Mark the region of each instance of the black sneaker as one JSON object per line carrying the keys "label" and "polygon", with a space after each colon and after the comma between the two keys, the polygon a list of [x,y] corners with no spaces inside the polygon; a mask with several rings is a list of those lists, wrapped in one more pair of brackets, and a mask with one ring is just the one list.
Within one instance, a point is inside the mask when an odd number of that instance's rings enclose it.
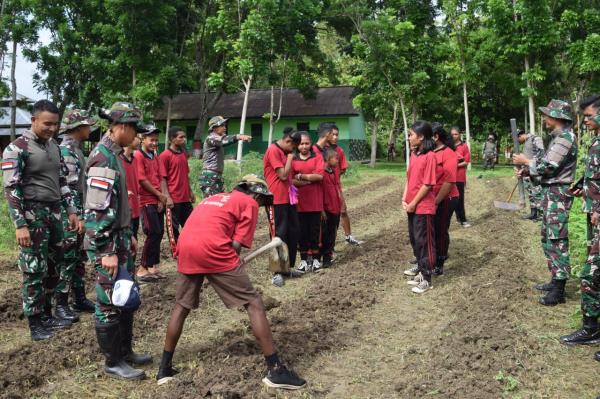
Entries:
{"label": "black sneaker", "polygon": [[272,388],[295,390],[302,388],[306,385],[306,381],[300,377],[294,372],[287,369],[283,364],[279,364],[274,367],[269,369],[268,370],[267,375],[262,380],[264,384]]}
{"label": "black sneaker", "polygon": [[172,380],[175,375],[179,373],[179,371],[171,366],[170,366],[166,368],[160,368],[156,376],[157,384],[160,385],[164,384]]}

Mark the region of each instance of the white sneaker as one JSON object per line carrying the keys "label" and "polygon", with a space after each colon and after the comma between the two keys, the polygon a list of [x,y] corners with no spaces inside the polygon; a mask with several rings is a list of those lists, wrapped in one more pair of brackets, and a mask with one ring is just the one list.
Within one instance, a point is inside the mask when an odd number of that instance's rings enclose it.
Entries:
{"label": "white sneaker", "polygon": [[307,261],[303,260],[302,259],[297,269],[300,272],[304,273],[309,271],[309,267]]}
{"label": "white sneaker", "polygon": [[471,227],[471,224],[468,222],[463,222],[462,225],[462,227],[467,228]]}
{"label": "white sneaker", "polygon": [[404,275],[411,276],[415,276],[419,273],[418,269],[419,271],[418,265],[416,265],[411,268],[404,271]]}
{"label": "white sneaker", "polygon": [[356,239],[351,235],[349,235],[345,237],[345,239],[346,243],[350,245],[358,246],[364,243],[364,241],[360,241]]}
{"label": "white sneaker", "polygon": [[424,279],[421,273],[419,273],[412,279],[407,281],[407,284],[413,286],[418,286]]}
{"label": "white sneaker", "polygon": [[280,273],[276,273],[278,274],[274,274],[271,281],[274,286],[278,287],[282,287],[284,284],[285,283],[283,277]]}
{"label": "white sneaker", "polygon": [[316,273],[322,271],[322,266],[318,259],[313,259],[312,267],[312,271]]}
{"label": "white sneaker", "polygon": [[433,288],[431,284],[425,280],[423,279],[418,285],[412,288],[412,292],[414,293],[421,294]]}

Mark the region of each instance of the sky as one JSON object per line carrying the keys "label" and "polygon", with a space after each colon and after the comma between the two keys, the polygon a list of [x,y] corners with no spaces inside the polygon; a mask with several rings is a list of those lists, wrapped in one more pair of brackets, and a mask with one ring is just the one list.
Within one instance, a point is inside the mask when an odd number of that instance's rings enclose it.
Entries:
{"label": "sky", "polygon": [[[15,74],[17,86],[17,92],[35,100],[47,97],[44,94],[39,92],[33,85],[33,75],[36,70],[36,65],[27,61],[22,55],[21,46],[18,47],[17,58],[16,72]],[[50,32],[46,30],[39,31],[39,38],[40,42],[45,44],[50,41]],[[10,78],[10,58],[5,59],[5,69],[3,75],[4,78]]]}

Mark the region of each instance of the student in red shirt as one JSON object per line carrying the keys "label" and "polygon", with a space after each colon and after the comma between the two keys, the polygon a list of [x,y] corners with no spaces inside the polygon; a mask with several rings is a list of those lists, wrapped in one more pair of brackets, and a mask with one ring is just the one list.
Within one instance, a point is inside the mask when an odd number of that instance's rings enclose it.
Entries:
{"label": "student in red shirt", "polygon": [[179,229],[183,227],[192,211],[195,197],[190,187],[188,158],[186,148],[186,134],[180,127],[174,126],[169,129],[168,134],[170,145],[168,149],[159,155],[159,159],[160,171],[162,179],[162,190],[167,196],[167,205],[172,208],[174,240],[177,241],[179,234]]}
{"label": "student in red shirt", "polygon": [[146,133],[142,134],[141,148],[134,153],[140,189],[139,193],[142,229],[146,237],[142,253],[141,262],[137,274],[140,281],[151,282],[165,277],[159,272],[157,267],[160,262],[160,246],[164,231],[164,208],[167,204],[167,197],[162,191],[158,157],[156,151],[158,145],[159,129],[152,125],[148,125]]}
{"label": "student in red shirt", "polygon": [[324,163],[321,155],[314,154],[311,149],[312,145],[310,135],[306,132],[301,132],[301,141],[292,163],[293,184],[298,188],[298,201],[297,208],[300,227],[299,244],[301,256],[301,260],[298,270],[302,272],[313,271],[318,272],[321,267],[319,260],[320,223],[323,205],[322,183],[324,170]]}
{"label": "student in red shirt", "polygon": [[337,231],[339,227],[342,202],[339,171],[338,165],[339,159],[339,154],[334,150],[329,148],[324,151],[323,156],[326,162],[326,166],[324,171],[322,184],[323,188],[323,208],[321,229],[322,231],[322,244],[320,254],[323,268],[327,268],[331,266],[333,257]]}
{"label": "student in red shirt", "polygon": [[459,200],[456,209],[456,214],[459,224],[466,228],[472,225],[466,220],[465,205],[465,198],[466,176],[468,166],[471,160],[470,151],[468,145],[462,142],[460,128],[454,126],[451,130],[451,135],[454,141],[455,150],[458,157],[458,168],[456,185],[459,192]]}
{"label": "student in red shirt", "polygon": [[[300,230],[296,206],[295,189],[291,183],[292,179],[291,173],[294,151],[300,143],[301,137],[297,130],[286,128],[281,139],[270,145],[264,155],[263,162],[263,173],[268,186],[274,197],[274,214],[275,236],[279,237],[288,245],[290,263],[290,267],[294,268]],[[273,276],[272,283],[277,286],[283,286],[283,276],[278,273]],[[296,276],[293,272],[290,276]]]}
{"label": "student in red shirt", "polygon": [[416,276],[407,283],[413,286],[412,291],[421,294],[432,288],[431,275],[437,260],[435,244],[434,216],[436,212],[435,199],[433,188],[436,184],[436,157],[434,152],[435,146],[431,125],[424,121],[417,121],[411,127],[409,137],[409,144],[414,150],[410,158],[410,165],[407,171],[407,175],[402,202],[408,216],[409,234],[411,243],[418,262],[417,266],[418,273],[412,268],[405,271],[405,275]]}
{"label": "student in red shirt", "polygon": [[128,201],[131,212],[131,225],[132,233],[137,242],[140,216],[139,191],[139,184],[137,176],[137,166],[133,154],[139,147],[141,140],[136,136],[132,143],[129,146],[125,147],[123,152],[119,156],[123,163],[126,175],[126,179],[128,194]]}
{"label": "student in red shirt", "polygon": [[169,320],[161,363],[156,377],[159,385],[169,381],[178,371],[172,367],[172,358],[186,318],[191,310],[198,308],[204,279],[208,280],[225,305],[231,309],[243,307],[247,310],[251,327],[264,355],[268,370],[263,382],[270,387],[289,389],[298,389],[304,386],[306,382],[292,371],[288,370],[279,358],[274,345],[269,323],[260,294],[254,289],[239,255],[242,247],[251,248],[257,223],[259,206],[271,205],[274,196],[268,191],[267,183],[253,175],[244,176],[232,193],[221,193],[208,197],[195,208],[180,235],[177,248],[179,277],[177,282],[176,301]]}
{"label": "student in red shirt", "polygon": [[434,186],[435,202],[437,207],[434,221],[435,221],[436,242],[437,262],[434,271],[434,275],[442,275],[443,271],[444,263],[447,258],[450,239],[449,232],[449,228],[452,216],[458,202],[459,193],[456,187],[456,179],[458,159],[453,147],[453,140],[449,133],[438,123],[433,123],[432,127],[434,138],[436,145],[434,152],[436,156],[436,185]]}

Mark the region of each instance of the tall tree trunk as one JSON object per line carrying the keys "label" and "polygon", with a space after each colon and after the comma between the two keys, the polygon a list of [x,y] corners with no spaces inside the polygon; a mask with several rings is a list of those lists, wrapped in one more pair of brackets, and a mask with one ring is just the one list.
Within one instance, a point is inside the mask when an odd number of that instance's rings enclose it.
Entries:
{"label": "tall tree trunk", "polygon": [[136,86],[136,71],[135,67],[132,67],[132,88]]}
{"label": "tall tree trunk", "polygon": [[[269,145],[273,140],[274,127],[279,121],[281,117],[282,109],[283,94],[284,86],[284,78],[282,78],[281,83],[279,90],[279,99],[278,110],[275,118],[270,118],[270,124],[268,140]],[[271,111],[271,116],[273,113],[273,96],[274,98],[273,85],[272,88]]]}
{"label": "tall tree trunk", "polygon": [[[463,101],[464,103],[465,121],[466,144],[470,150],[470,126],[469,115],[468,102],[467,87],[466,80],[463,80]],[[469,163],[467,168],[470,170],[471,166],[471,163]]]}
{"label": "tall tree trunk", "polygon": [[398,112],[398,102],[394,102],[393,109],[393,118],[388,141],[388,145],[389,145],[396,142],[396,128]]}
{"label": "tall tree trunk", "polygon": [[378,122],[379,121],[375,120],[372,125],[371,140],[371,151],[369,167],[374,168],[376,163],[377,147],[377,140]]}
{"label": "tall tree trunk", "polygon": [[[3,41],[1,42],[0,43],[0,80],[2,75],[4,63],[4,46],[5,42]],[[4,13],[5,7],[7,1],[6,0],[2,0],[2,1],[0,5],[0,19],[1,19]]]}
{"label": "tall tree trunk", "polygon": [[[533,89],[533,85],[532,81],[528,77],[527,82],[527,88],[530,93],[528,96],[529,119],[530,133],[535,135],[535,106],[533,94],[531,92]],[[528,74],[530,68],[529,61],[529,57],[525,55],[524,62],[525,73]]]}
{"label": "tall tree trunk", "polygon": [[410,147],[408,137],[409,137],[408,128],[407,118],[405,106],[403,98],[403,96],[400,96],[400,105],[402,113],[403,122],[405,139],[405,154],[407,170],[410,162]]}
{"label": "tall tree trunk", "polygon": [[11,85],[12,97],[10,105],[11,111],[10,134],[10,140],[12,141],[16,139],[16,116],[17,100],[17,96],[16,71],[17,44],[17,41],[13,38],[12,54],[11,69]]}
{"label": "tall tree trunk", "polygon": [[274,108],[274,85],[271,85],[270,102],[269,126],[268,139],[268,144],[269,146],[272,141],[274,126],[274,118],[273,114]]}
{"label": "tall tree trunk", "polygon": [[[250,89],[252,84],[253,76],[249,75],[247,80],[243,82],[245,89],[244,101],[242,111],[239,134],[243,135],[245,131],[245,126],[248,102]],[[237,154],[236,159],[238,162],[242,160],[243,152],[243,142],[241,139],[238,143]]]}
{"label": "tall tree trunk", "polygon": [[168,132],[170,128],[171,120],[172,102],[172,98],[173,97],[169,96],[167,102],[167,115],[165,133],[165,152],[169,146],[169,141]]}
{"label": "tall tree trunk", "polygon": [[416,102],[413,99],[412,106],[412,122],[415,123],[418,119],[418,111]]}
{"label": "tall tree trunk", "polygon": [[526,133],[527,134],[529,133],[528,116],[528,110],[526,106],[524,109],[524,130]]}

